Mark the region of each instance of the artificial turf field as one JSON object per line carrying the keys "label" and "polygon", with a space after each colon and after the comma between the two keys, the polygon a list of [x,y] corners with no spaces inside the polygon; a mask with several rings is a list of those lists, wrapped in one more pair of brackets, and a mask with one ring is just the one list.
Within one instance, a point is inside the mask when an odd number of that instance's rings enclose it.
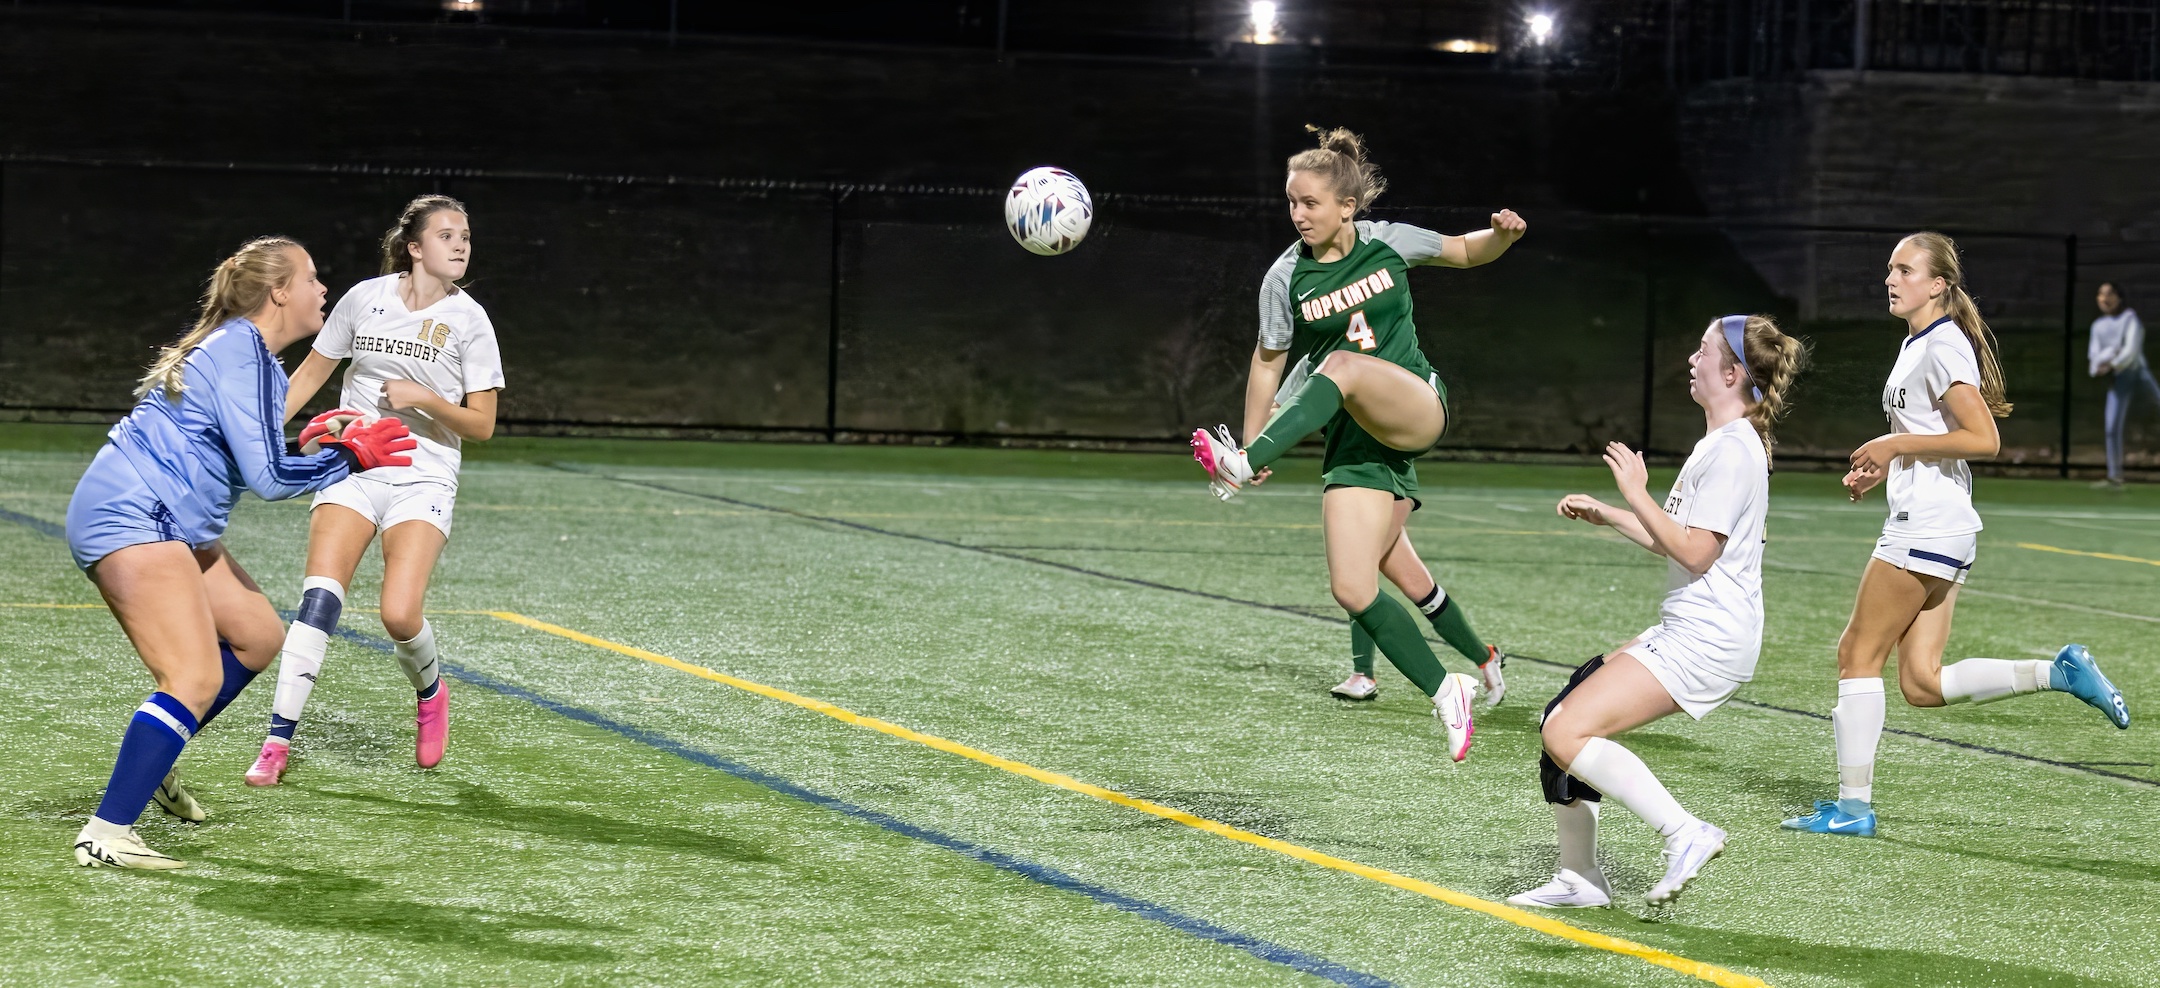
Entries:
{"label": "artificial turf field", "polygon": [[[1486,636],[1514,652],[1507,703],[1481,714],[1471,758],[1452,766],[1428,703],[1388,668],[1377,703],[1349,705],[1325,693],[1346,672],[1348,628],[1325,588],[1312,460],[1231,506],[1212,501],[1188,459],[1153,455],[515,439],[470,448],[455,532],[429,601],[454,682],[450,757],[432,772],[411,763],[412,699],[369,612],[380,564],[365,562],[281,787],[244,786],[272,695],[266,677],[187,750],[180,770],[214,816],[201,826],[146,813],[145,839],[191,864],[167,875],[76,869],[68,845],[101,794],[120,733],[149,679],[55,532],[99,431],[61,426],[0,427],[0,776],[0,983],[345,984],[1686,985],[2153,985],[2160,965],[2160,782],[2149,718],[2160,714],[2160,490],[1981,478],[1982,551],[1949,654],[2040,658],[2070,640],[2090,645],[2141,719],[2127,733],[2056,693],[1930,712],[1892,705],[1878,773],[1882,836],[1872,841],[1782,833],[1776,821],[1832,792],[1833,646],[1881,518],[1880,501],[1846,506],[1830,473],[1776,476],[1765,575],[1768,627],[1758,678],[1703,723],[1671,719],[1625,737],[1691,810],[1732,832],[1730,848],[1672,908],[1639,905],[1661,868],[1656,835],[1615,805],[1601,836],[1619,907],[1543,914],[1478,907],[1544,881],[1554,864],[1552,820],[1537,791],[1535,716],[1574,664],[1653,622],[1664,564],[1606,531],[1562,522],[1550,506],[1566,490],[1610,491],[1604,469],[1429,463],[1412,534],[1429,565]],[[307,504],[247,499],[226,541],[281,608],[298,596]]]}

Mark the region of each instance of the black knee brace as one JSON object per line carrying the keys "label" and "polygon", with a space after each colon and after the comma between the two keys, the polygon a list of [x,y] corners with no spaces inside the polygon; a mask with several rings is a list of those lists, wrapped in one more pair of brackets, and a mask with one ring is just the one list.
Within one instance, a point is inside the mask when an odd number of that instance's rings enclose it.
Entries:
{"label": "black knee brace", "polygon": [[[1546,800],[1554,804],[1565,804],[1581,799],[1597,802],[1602,800],[1602,793],[1562,771],[1547,753],[1541,752],[1539,764],[1541,786]],[[1541,729],[1545,721],[1573,690],[1604,664],[1604,656],[1600,655],[1590,659],[1575,671],[1559,693],[1548,703],[1540,717]]]}

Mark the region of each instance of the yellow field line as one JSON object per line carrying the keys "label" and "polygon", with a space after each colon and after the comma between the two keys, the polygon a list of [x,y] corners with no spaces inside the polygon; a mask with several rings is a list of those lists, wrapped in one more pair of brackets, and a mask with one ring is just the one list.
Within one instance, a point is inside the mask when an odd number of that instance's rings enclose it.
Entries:
{"label": "yellow field line", "polygon": [[[104,610],[108,605],[101,603],[53,603],[31,602],[0,602],[0,608],[51,609],[77,609]],[[452,610],[428,608],[427,612],[431,614],[485,616],[499,616],[502,612],[487,610]],[[367,613],[378,613],[378,608],[354,607],[346,610]]]}
{"label": "yellow field line", "polygon": [[2160,566],[2160,560],[2110,553],[2074,550],[2035,543],[2017,542],[2017,547],[2024,549],[2069,555]]}
{"label": "yellow field line", "polygon": [[1539,915],[1451,890],[1435,884],[1246,831],[1161,804],[1128,795],[841,708],[829,703],[507,611],[484,612],[498,619],[686,673],[828,716],[834,719],[959,756],[1048,785],[1120,805],[1220,837],[1272,851],[1311,864],[1355,875],[1579,944],[1637,958],[1726,988],[1769,988],[1762,980],[1644,945],[1587,930]]}

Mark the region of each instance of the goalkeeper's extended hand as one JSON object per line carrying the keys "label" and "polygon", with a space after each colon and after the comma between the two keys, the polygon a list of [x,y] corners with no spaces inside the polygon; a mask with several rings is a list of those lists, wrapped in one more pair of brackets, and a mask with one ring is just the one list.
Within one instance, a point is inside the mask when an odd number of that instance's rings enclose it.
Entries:
{"label": "goalkeeper's extended hand", "polygon": [[364,419],[363,413],[350,409],[340,408],[322,413],[310,419],[297,436],[294,444],[305,454],[319,453],[319,447],[310,449],[310,445],[326,437],[334,435],[352,423]]}
{"label": "goalkeeper's extended hand", "polygon": [[373,422],[348,426],[340,436],[324,436],[320,441],[322,445],[335,451],[347,459],[349,468],[356,473],[380,467],[409,466],[412,458],[402,454],[417,447],[417,441],[411,438],[409,430],[397,417],[386,417]]}

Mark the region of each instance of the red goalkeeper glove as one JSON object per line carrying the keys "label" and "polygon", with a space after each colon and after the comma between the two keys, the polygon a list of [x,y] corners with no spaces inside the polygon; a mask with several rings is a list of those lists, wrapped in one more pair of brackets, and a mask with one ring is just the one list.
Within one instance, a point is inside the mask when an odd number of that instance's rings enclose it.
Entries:
{"label": "red goalkeeper glove", "polygon": [[402,454],[417,447],[417,441],[411,438],[409,430],[397,417],[386,417],[373,422],[348,426],[340,436],[324,436],[320,441],[323,446],[339,453],[347,459],[349,468],[356,473],[380,467],[409,466],[412,458]]}
{"label": "red goalkeeper glove", "polygon": [[340,431],[349,424],[364,419],[363,413],[349,409],[340,408],[322,413],[310,419],[300,432],[294,443],[304,453],[312,454],[320,449],[309,449],[310,444]]}

